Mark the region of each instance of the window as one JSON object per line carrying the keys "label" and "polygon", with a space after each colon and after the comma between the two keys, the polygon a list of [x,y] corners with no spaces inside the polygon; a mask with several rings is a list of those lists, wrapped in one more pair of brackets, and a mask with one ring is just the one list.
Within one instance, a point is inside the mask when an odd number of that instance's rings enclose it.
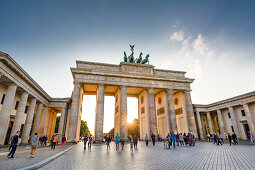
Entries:
{"label": "window", "polygon": [[246,116],[245,111],[243,110],[241,110],[242,116]]}
{"label": "window", "polygon": [[15,108],[15,110],[17,110],[19,105],[19,101],[16,101]]}
{"label": "window", "polygon": [[231,118],[231,116],[229,112],[228,113],[228,117]]}
{"label": "window", "polygon": [[3,94],[1,102],[2,105],[3,103],[5,98],[5,94]]}
{"label": "window", "polygon": [[28,109],[29,106],[26,106],[24,114],[25,113],[27,113]]}
{"label": "window", "polygon": [[232,132],[234,132],[234,130],[233,126],[231,126]]}

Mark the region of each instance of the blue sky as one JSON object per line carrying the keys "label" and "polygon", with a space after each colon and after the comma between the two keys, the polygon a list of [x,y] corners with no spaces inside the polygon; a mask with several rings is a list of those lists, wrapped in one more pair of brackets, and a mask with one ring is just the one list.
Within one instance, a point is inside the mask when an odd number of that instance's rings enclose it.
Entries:
{"label": "blue sky", "polygon": [[37,1],[27,0],[23,1],[15,0],[10,1],[0,0],[0,50],[9,54],[53,97],[69,97],[73,88],[71,72],[69,68],[75,66],[75,60],[80,60],[113,63],[118,64],[122,59],[124,50],[129,52],[129,44],[135,44],[135,51],[137,56],[141,51],[145,54],[150,54],[150,63],[158,68],[187,71],[187,76],[196,79],[192,86],[192,97],[193,103],[206,104],[244,93],[254,91],[255,59],[255,1],[247,1],[221,0],[209,1],[204,0],[198,1],[136,0],[106,0],[96,1],[74,0],[70,1],[50,0]]}

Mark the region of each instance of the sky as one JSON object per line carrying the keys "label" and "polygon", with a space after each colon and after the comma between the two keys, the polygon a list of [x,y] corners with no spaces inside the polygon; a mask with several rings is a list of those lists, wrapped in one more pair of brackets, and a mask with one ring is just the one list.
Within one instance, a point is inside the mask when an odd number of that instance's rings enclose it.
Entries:
{"label": "sky", "polygon": [[[7,53],[17,61],[40,85],[51,97],[70,97],[73,87],[73,83],[70,67],[75,67],[75,60],[80,60],[118,64],[122,61],[123,51],[130,52],[129,44],[135,44],[135,55],[138,56],[140,52],[150,55],[150,62],[155,68],[186,71],[186,76],[195,79],[191,87],[192,100],[194,104],[207,104],[245,93],[254,91],[255,81],[254,77],[255,73],[255,1],[217,0],[213,1],[203,0],[198,1],[182,0],[156,0],[96,0],[92,1],[80,0],[67,1],[63,0],[28,0],[24,1],[14,0],[10,1],[0,0],[0,51]],[[85,96],[83,119],[93,124],[95,108],[95,96]],[[105,108],[105,114],[113,115],[114,109],[113,103],[115,99],[106,97],[105,101],[110,103]],[[128,104],[128,114],[136,115],[137,111],[132,106],[137,102],[135,98],[130,98]],[[106,117],[114,117],[105,115],[105,122],[104,131],[107,131],[113,127],[113,118],[108,121]],[[94,129],[94,125],[90,125],[90,129]]]}

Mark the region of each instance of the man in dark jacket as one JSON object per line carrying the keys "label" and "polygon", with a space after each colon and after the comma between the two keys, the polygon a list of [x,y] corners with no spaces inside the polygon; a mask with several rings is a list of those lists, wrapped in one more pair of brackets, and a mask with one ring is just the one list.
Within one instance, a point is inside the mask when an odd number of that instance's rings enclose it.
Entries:
{"label": "man in dark jacket", "polygon": [[17,148],[19,138],[20,134],[20,131],[17,131],[16,135],[13,137],[11,144],[11,148],[12,148],[10,152],[7,157],[10,159],[10,158],[14,158],[14,154]]}

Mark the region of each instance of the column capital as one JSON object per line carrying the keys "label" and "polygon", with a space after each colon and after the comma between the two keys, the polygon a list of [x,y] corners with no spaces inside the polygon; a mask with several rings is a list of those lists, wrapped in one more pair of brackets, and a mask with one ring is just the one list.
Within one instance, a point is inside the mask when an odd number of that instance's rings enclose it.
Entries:
{"label": "column capital", "polygon": [[148,93],[151,94],[153,93],[154,95],[154,88],[150,87],[148,89]]}
{"label": "column capital", "polygon": [[127,88],[127,86],[125,85],[121,85],[118,87],[123,88]]}

